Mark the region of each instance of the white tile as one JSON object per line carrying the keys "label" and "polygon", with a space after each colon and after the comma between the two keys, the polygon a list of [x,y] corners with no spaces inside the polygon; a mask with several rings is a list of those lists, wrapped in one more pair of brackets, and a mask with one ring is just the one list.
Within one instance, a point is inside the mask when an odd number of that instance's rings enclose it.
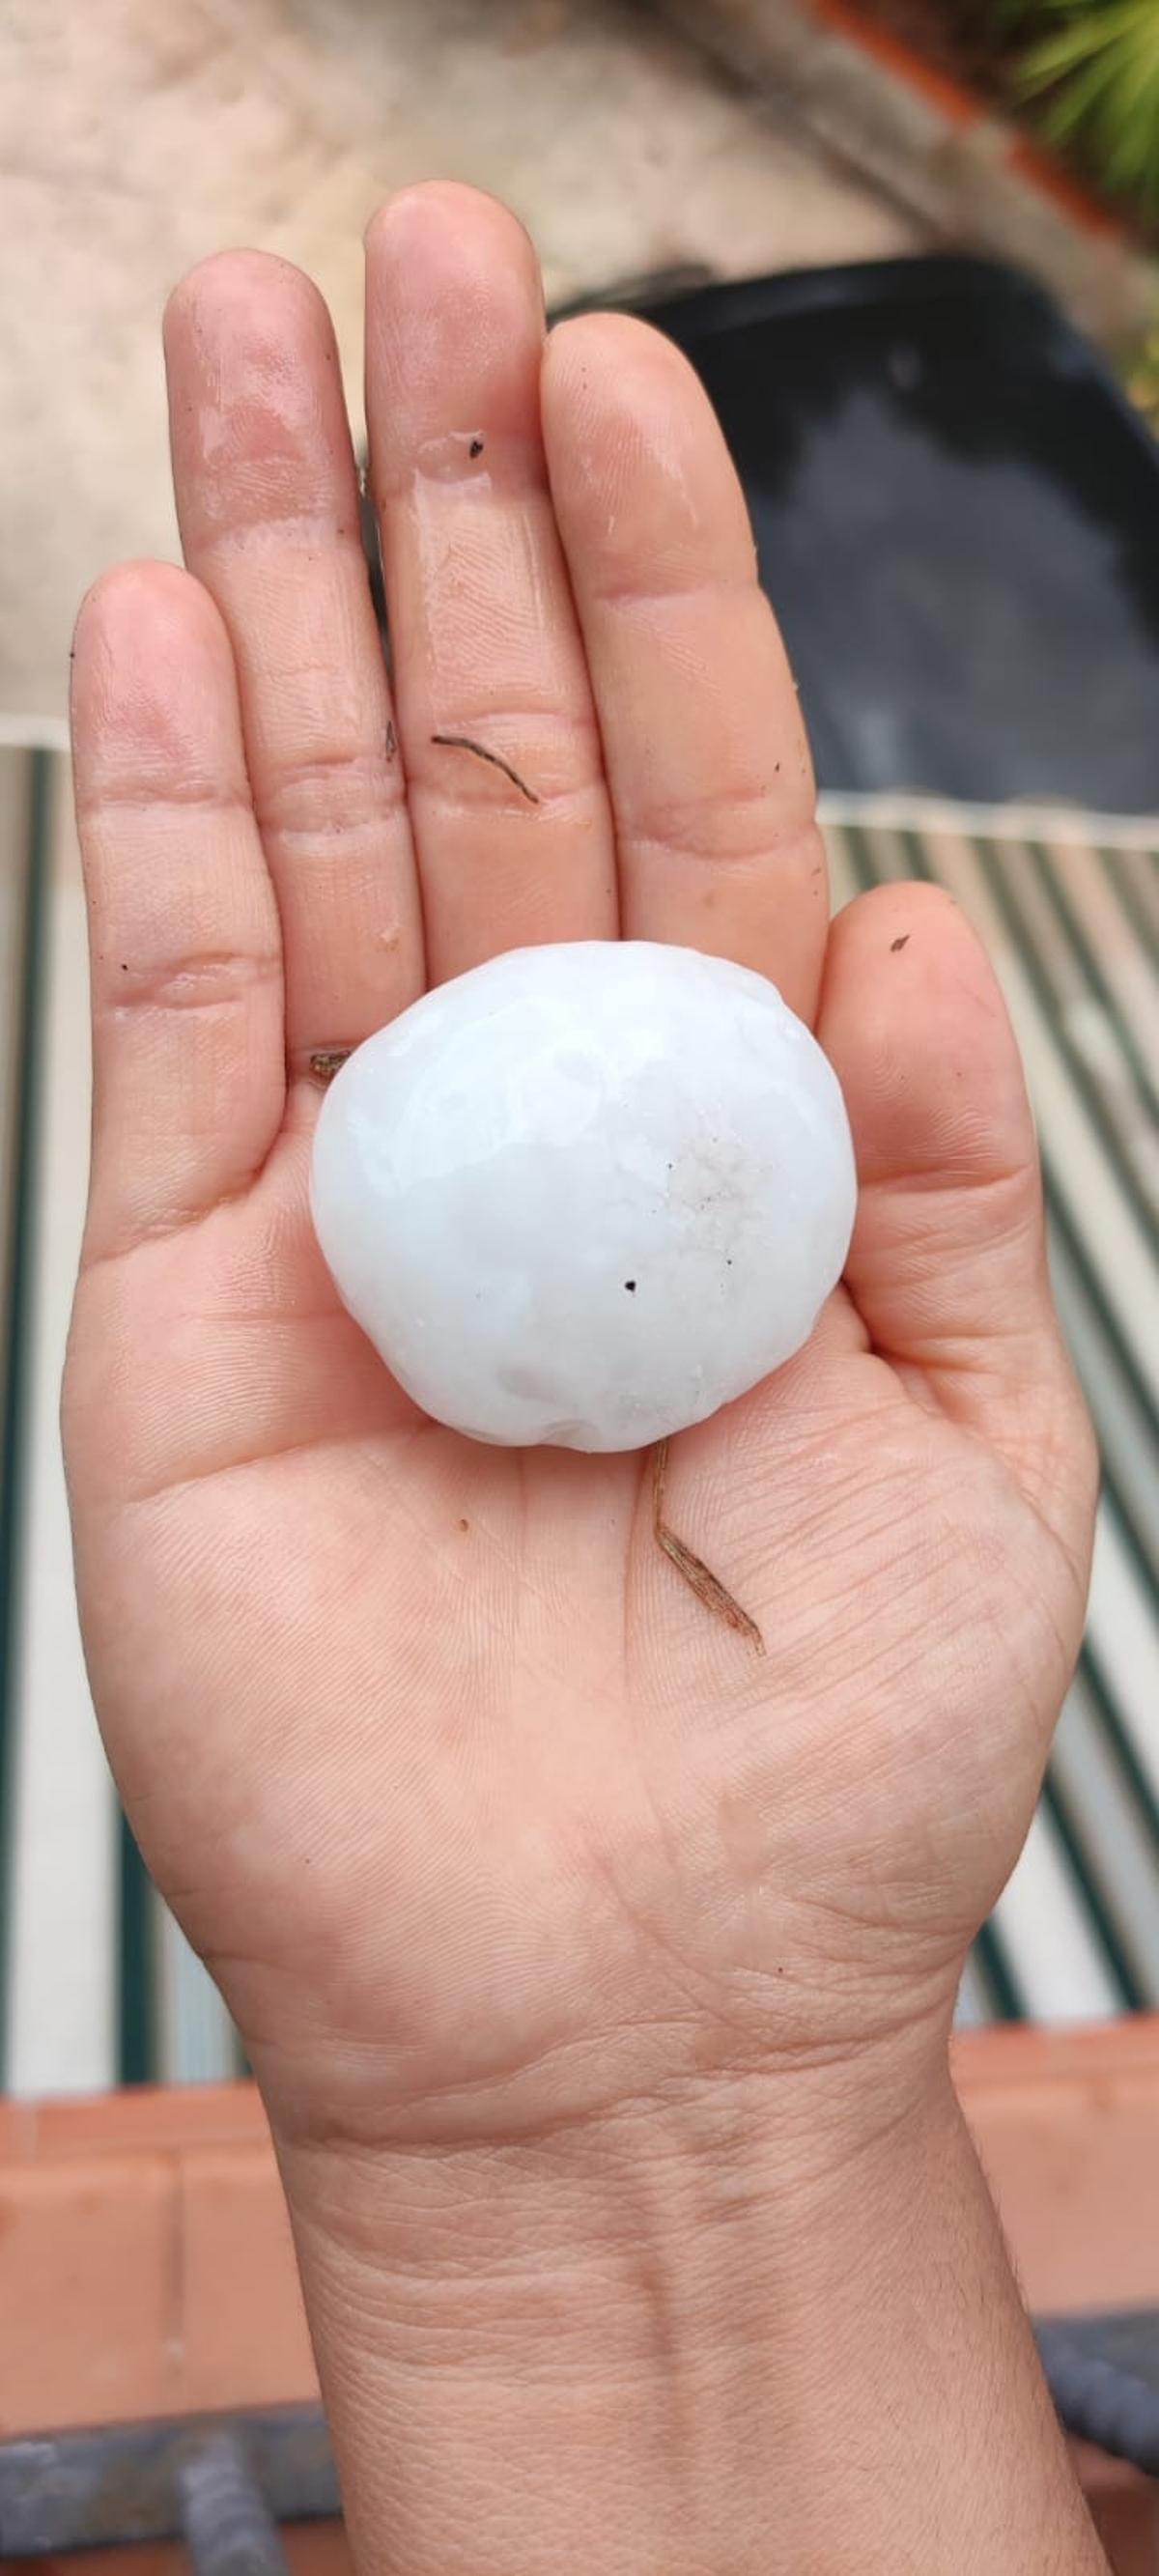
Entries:
{"label": "white tile", "polygon": [[1017,1866],[995,1909],[994,1917],[1031,2018],[1047,2023],[1059,2024],[1110,2017],[1120,2011],[1120,1998],[1081,1905],[1070,1865],[1047,1814],[1041,1808],[1036,1814]]}

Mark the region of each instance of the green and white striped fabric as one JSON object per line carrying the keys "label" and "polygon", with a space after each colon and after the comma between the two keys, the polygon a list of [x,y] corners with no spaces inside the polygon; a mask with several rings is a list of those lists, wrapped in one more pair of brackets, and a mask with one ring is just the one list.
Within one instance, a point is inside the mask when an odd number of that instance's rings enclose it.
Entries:
{"label": "green and white striped fabric", "polygon": [[[920,801],[827,799],[824,808],[837,904],[882,878],[912,874],[945,883],[973,917],[993,956],[1021,1039],[1042,1139],[1058,1302],[1099,1430],[1105,1469],[1088,1634],[1037,1816],[1020,1864],[973,1956],[962,1990],[961,2017],[1073,2020],[1159,2004],[1159,1267],[1155,1251],[1159,1189],[1159,824],[1028,811],[1013,816]],[[116,1808],[92,1718],[77,1630],[56,1422],[59,1375],[83,1204],[88,1128],[85,935],[65,762],[59,753],[0,748],[0,1161],[3,1502],[0,1520],[0,1974],[3,2084],[19,2092],[46,2092],[154,2077],[174,2081],[236,2072],[238,2047],[214,1991],[149,1885]]]}
{"label": "green and white striped fabric", "polygon": [[4,1467],[0,1543],[0,2064],[3,2088],[28,2094],[100,2088],[117,2081],[213,2078],[238,2071],[236,2041],[215,1990],[151,1887],[121,1819],[93,1719],[77,1625],[57,1420],[60,1375],[86,1188],[89,1104],[86,934],[67,765],[60,753],[0,750],[0,1198],[7,1248],[2,1293]]}
{"label": "green and white striped fabric", "polygon": [[1002,814],[919,801],[828,799],[826,813],[836,903],[885,877],[918,876],[943,884],[960,901],[987,944],[1018,1032],[1037,1117],[1046,1181],[1052,1274],[1061,1317],[1099,1432],[1104,1475],[1089,1618],[1080,1667],[1061,1721],[1044,1796],[1021,1861],[976,1952],[963,1992],[964,2017],[1014,2014],[1050,2021],[1159,2004],[1159,1273],[1155,1251],[1159,1195],[1159,824],[1026,810]]}

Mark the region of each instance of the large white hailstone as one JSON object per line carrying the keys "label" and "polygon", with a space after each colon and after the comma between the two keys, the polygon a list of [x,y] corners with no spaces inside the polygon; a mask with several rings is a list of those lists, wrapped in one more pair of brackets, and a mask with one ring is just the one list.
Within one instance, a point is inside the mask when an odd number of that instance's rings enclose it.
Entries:
{"label": "large white hailstone", "polygon": [[434,990],[357,1049],[337,1075],[321,1107],[313,1158],[311,1207],[320,1244],[341,1296],[399,1382],[429,1415],[483,1442],[634,1450],[705,1418],[761,1380],[802,1346],[845,1264],[857,1183],[848,1123],[838,1080],[810,1032],[761,976],[724,960],[657,943],[546,945],[505,954]]}

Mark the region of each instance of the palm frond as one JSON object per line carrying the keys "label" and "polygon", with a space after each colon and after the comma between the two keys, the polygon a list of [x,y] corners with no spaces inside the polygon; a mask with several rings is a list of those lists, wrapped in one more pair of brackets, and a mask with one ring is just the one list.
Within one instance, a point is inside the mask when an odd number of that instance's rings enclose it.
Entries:
{"label": "palm frond", "polygon": [[1025,24],[1032,38],[1020,67],[1019,85],[1025,96],[1039,102],[1040,121],[1048,141],[1075,149],[1109,186],[1136,194],[1146,207],[1159,206],[1159,0],[995,0],[996,15],[1005,26]]}

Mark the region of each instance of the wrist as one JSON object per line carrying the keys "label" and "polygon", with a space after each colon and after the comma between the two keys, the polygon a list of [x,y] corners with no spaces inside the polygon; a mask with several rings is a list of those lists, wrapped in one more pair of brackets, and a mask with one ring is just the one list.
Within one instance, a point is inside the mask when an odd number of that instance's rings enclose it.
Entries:
{"label": "wrist", "polygon": [[[944,2047],[901,2072],[893,2064],[684,2080],[658,2095],[610,2107],[594,2119],[513,2139],[322,2144],[282,2137],[278,2148],[297,2239],[312,2266],[355,2298],[379,2349],[416,2361],[428,2332],[439,2347],[452,2316],[487,2366],[518,2381],[548,2362],[553,2376],[587,2368],[589,2351],[668,2360],[750,2339],[750,2330],[786,2324],[788,2305],[846,2269],[854,2243],[864,2272],[866,2222],[884,2247],[909,2224],[916,2196],[962,2129]],[[660,2335],[656,2304],[665,2307],[669,2331]]]}
{"label": "wrist", "polygon": [[578,2562],[593,2576],[801,2576],[889,2576],[912,2564],[928,2576],[1021,2576],[1030,2564],[1077,2576],[1105,2569],[1055,2426],[994,2217],[942,2058],[906,2090],[879,2085],[875,2118],[860,2086],[854,2119],[845,2081],[789,2099],[751,2085],[625,2111],[595,2128],[506,2147],[281,2152],[360,2575],[535,2575]]}
{"label": "wrist", "polygon": [[360,2565],[429,2576],[451,2564],[523,2575],[566,2560],[599,2569],[762,2571],[847,2563],[803,2556],[811,2495],[830,2477],[829,2451],[842,2437],[841,2353],[871,2344],[875,2322],[915,2296],[911,2258],[949,2164],[970,2152],[943,2068],[900,2105],[884,2088],[875,2125],[863,2103],[855,2124],[843,2089],[773,2105],[751,2085],[620,2113],[594,2131],[498,2150],[283,2156],[316,2341],[341,2456]]}

